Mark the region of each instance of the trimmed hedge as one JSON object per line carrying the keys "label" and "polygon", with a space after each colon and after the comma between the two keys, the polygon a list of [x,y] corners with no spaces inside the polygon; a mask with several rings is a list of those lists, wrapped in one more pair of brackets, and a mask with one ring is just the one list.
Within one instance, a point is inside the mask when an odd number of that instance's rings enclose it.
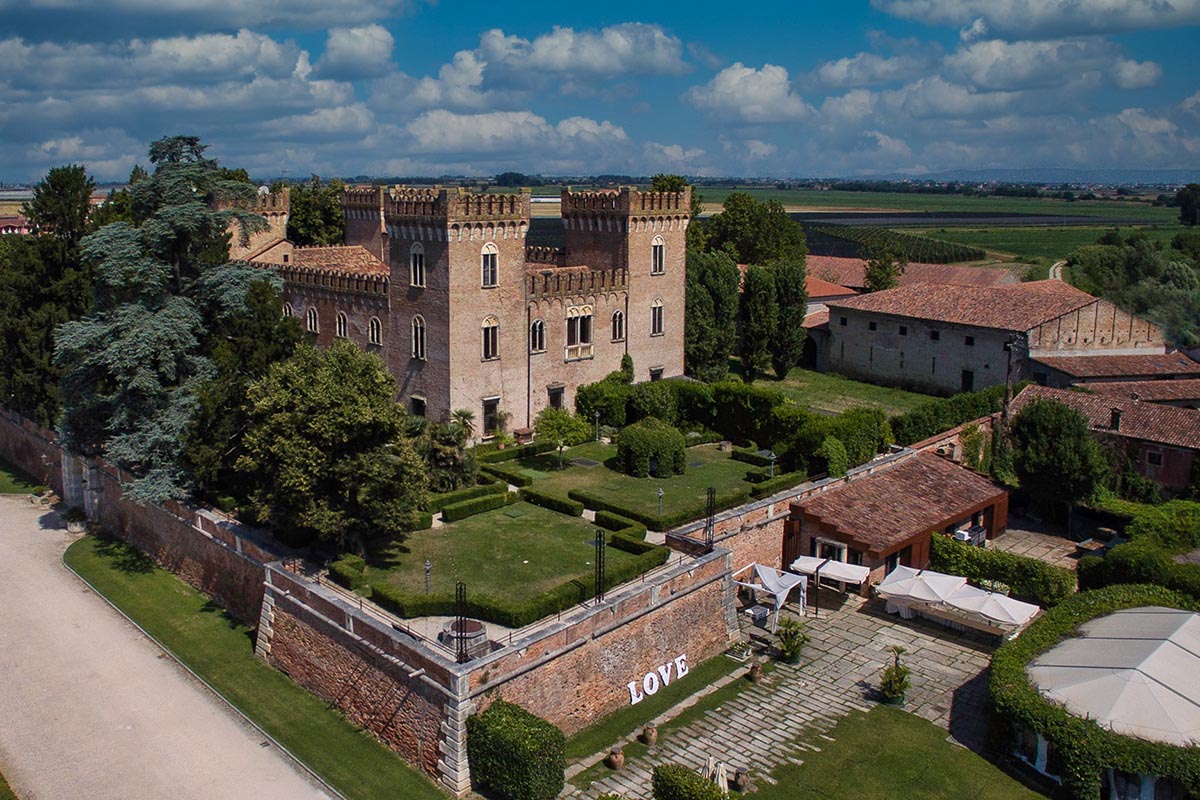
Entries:
{"label": "trimmed hedge", "polygon": [[557,727],[513,704],[497,699],[483,713],[467,717],[467,749],[471,779],[476,789],[488,789],[502,800],[553,800],[565,786],[565,736]]}
{"label": "trimmed hedge", "polygon": [[728,796],[727,792],[688,767],[677,764],[666,764],[654,767],[652,777],[652,792],[654,800],[725,800]]}
{"label": "trimmed hedge", "polygon": [[640,538],[644,537],[647,530],[646,526],[641,523],[607,510],[595,510],[595,525],[611,531],[631,531],[630,535]]}
{"label": "trimmed hedge", "polygon": [[1124,528],[1124,534],[1130,541],[1117,545],[1102,559],[1089,557],[1082,560],[1079,566],[1080,585],[1091,588],[1124,583],[1152,583],[1200,598],[1200,565],[1176,562],[1173,556],[1200,547],[1200,503],[1180,500],[1158,505],[1147,505],[1110,499],[1101,504],[1103,511],[1128,517],[1130,521]]}
{"label": "trimmed hedge", "polygon": [[527,487],[521,489],[520,496],[522,500],[551,510],[573,516],[581,516],[584,509],[584,504],[578,501],[558,497],[532,488]]}
{"label": "trimmed hedge", "polygon": [[807,471],[801,470],[794,472],[778,474],[773,478],[758,483],[751,489],[751,498],[759,499],[773,495],[786,489],[792,488],[808,481]]}
{"label": "trimmed hedge", "polygon": [[413,529],[414,530],[426,530],[432,528],[432,513],[428,511],[422,511],[417,513],[417,521]]}
{"label": "trimmed hedge", "polygon": [[749,448],[734,448],[731,454],[731,458],[738,461],[760,467],[769,467],[772,463],[769,457],[763,456],[759,454],[758,450]]}
{"label": "trimmed hedge", "polygon": [[[941,433],[957,426],[1000,411],[1006,387],[1002,384],[978,391],[958,394],[948,398],[935,399],[921,403],[912,410],[891,420],[891,426],[897,442],[903,445],[910,445]],[[1015,387],[1017,392],[1028,382]]]}
{"label": "trimmed hedge", "polygon": [[[567,492],[570,498],[584,503],[585,507],[597,511],[608,511],[644,524],[649,530],[663,531],[697,518],[703,515],[703,505],[698,505],[693,508],[687,508],[671,513],[665,513],[660,517],[656,514],[643,513],[624,507],[583,490],[574,489]],[[747,502],[750,498],[750,485],[716,497],[716,510],[721,511]]]}
{"label": "trimmed hedge", "polygon": [[504,482],[505,485],[510,484],[520,487],[527,487],[533,484],[533,478],[518,471],[519,470],[509,465],[493,464],[486,464],[481,466],[481,472],[491,475]]}
{"label": "trimmed hedge", "polygon": [[352,590],[357,590],[365,583],[366,573],[366,563],[364,559],[356,555],[348,554],[330,563],[329,568],[330,577],[338,584]]}
{"label": "trimmed hedge", "polygon": [[977,547],[956,541],[951,537],[934,533],[931,538],[931,568],[937,571],[962,576],[974,581],[990,580],[1002,582],[1010,587],[1014,597],[1046,607],[1057,605],[1076,591],[1076,576],[1071,570],[1055,567],[1035,559],[991,549]]}
{"label": "trimmed hedge", "polygon": [[1083,622],[1123,609],[1147,606],[1173,607],[1193,611],[1200,610],[1196,599],[1156,586],[1131,584],[1083,592],[1068,598],[1037,620],[1017,638],[1001,646],[993,656],[989,680],[989,691],[998,723],[1008,728],[1019,726],[1040,733],[1063,758],[1062,783],[1066,795],[1077,800],[1093,800],[1100,795],[1102,769],[1110,767],[1126,771],[1174,778],[1182,782],[1191,794],[1200,796],[1200,748],[1178,747],[1125,736],[1111,732],[1092,721],[1072,715],[1061,706],[1044,698],[1026,677],[1026,667],[1034,658],[1074,634]]}
{"label": "trimmed hedge", "polygon": [[517,499],[515,494],[504,492],[490,494],[447,505],[442,508],[443,521],[448,523],[456,521],[484,512],[497,509],[510,504]]}
{"label": "trimmed hedge", "polygon": [[619,436],[617,457],[625,473],[635,477],[649,477],[651,460],[656,462],[655,476],[666,476],[684,473],[687,467],[686,442],[682,433],[672,426],[653,417],[648,417],[623,429]]}
{"label": "trimmed hedge", "polygon": [[441,511],[445,506],[472,499],[492,494],[503,494],[506,490],[506,486],[498,482],[477,485],[439,494],[430,493],[429,498],[430,511],[435,512]]}
{"label": "trimmed hedge", "polygon": [[493,464],[543,454],[555,450],[555,444],[548,442],[535,442],[530,444],[487,451],[476,456],[480,464]]}

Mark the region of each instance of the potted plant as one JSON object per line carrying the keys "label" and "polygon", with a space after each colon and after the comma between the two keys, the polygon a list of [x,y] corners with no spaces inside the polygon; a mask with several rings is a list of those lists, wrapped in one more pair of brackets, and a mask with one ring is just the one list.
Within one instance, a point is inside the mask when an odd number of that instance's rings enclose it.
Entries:
{"label": "potted plant", "polygon": [[791,664],[798,663],[804,646],[809,640],[804,624],[791,617],[783,617],[777,627],[779,660]]}
{"label": "potted plant", "polygon": [[880,690],[884,704],[903,706],[906,692],[910,685],[910,669],[901,662],[900,657],[905,651],[904,647],[897,645],[890,648],[894,657],[893,663],[885,667],[881,673]]}
{"label": "potted plant", "polygon": [[86,521],[86,516],[83,510],[75,505],[66,510],[65,519],[68,531],[74,533],[78,533],[83,532]]}

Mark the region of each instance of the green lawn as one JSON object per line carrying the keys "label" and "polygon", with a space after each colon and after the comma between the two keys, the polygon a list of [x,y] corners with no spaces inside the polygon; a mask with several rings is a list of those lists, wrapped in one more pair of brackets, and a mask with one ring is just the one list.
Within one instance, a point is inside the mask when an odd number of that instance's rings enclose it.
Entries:
{"label": "green lawn", "polygon": [[[1093,227],[1001,227],[990,228],[940,228],[900,229],[906,233],[921,235],[950,242],[981,247],[992,252],[1021,258],[1038,257],[1054,261],[1066,258],[1074,248],[1095,243],[1097,239],[1113,228]],[[1160,241],[1168,244],[1184,226],[1164,224],[1152,227],[1118,228],[1123,238],[1136,230],[1143,232],[1153,241]]]}
{"label": "green lawn", "polygon": [[[565,497],[571,489],[581,489],[626,508],[653,516],[658,513],[658,488],[664,489],[662,510],[664,515],[686,511],[693,512],[696,519],[704,514],[707,487],[716,487],[718,497],[749,486],[745,479],[746,472],[757,468],[749,464],[732,459],[728,453],[719,452],[716,445],[704,445],[687,448],[688,465],[684,474],[663,478],[635,478],[610,468],[604,463],[616,456],[617,447],[593,442],[569,449],[563,456],[569,462],[565,470],[556,469],[558,454],[553,453],[522,461],[520,465],[533,470],[534,488]],[[599,462],[598,466],[588,467],[570,465],[569,460],[578,458]]]}
{"label": "green lawn", "polygon": [[880,408],[890,415],[897,415],[910,411],[918,405],[931,399],[928,395],[853,380],[837,375],[796,368],[790,371],[783,381],[760,379],[754,384],[777,390],[793,401],[812,410],[829,413],[838,413],[854,406],[867,406]]}
{"label": "green lawn", "polygon": [[[425,559],[431,562],[431,594],[453,594],[457,579],[467,582],[471,592],[516,604],[524,602],[532,595],[552,589],[572,579],[591,576],[593,570],[595,526],[585,520],[522,502],[469,517],[444,526],[409,534],[405,540],[371,556],[366,580],[370,583],[390,582],[414,594],[423,591]],[[606,567],[613,569],[636,556],[611,547],[606,549]]]}
{"label": "green lawn", "polygon": [[231,619],[203,595],[157,566],[135,549],[121,542],[88,536],[69,547],[63,561],[212,686],[350,800],[391,800],[396,797],[433,799],[447,796],[370,735],[362,732],[316,697],[255,657],[251,630]]}
{"label": "green lawn", "polygon": [[7,782],[2,774],[0,774],[0,800],[18,800],[12,791]]}
{"label": "green lawn", "polygon": [[946,731],[916,716],[891,707],[877,706],[867,713],[855,712],[842,720],[828,736],[835,741],[820,741],[821,752],[804,752],[802,766],[787,764],[773,771],[774,784],[759,783],[756,800],[962,800],[1039,800],[1045,796],[1030,790],[979,755],[946,742]]}
{"label": "green lawn", "polygon": [[[43,491],[46,487],[36,482],[36,480],[18,468],[0,459],[0,494],[30,494]],[[4,797],[0,795],[0,800]]]}

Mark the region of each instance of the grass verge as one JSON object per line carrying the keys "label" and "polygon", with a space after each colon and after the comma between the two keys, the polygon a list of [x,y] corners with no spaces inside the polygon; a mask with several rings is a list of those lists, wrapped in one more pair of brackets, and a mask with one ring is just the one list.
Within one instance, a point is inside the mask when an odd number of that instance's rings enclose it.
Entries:
{"label": "grass verge", "polygon": [[891,707],[877,706],[867,713],[852,712],[827,735],[832,741],[821,741],[821,752],[805,752],[803,765],[786,764],[772,771],[773,785],[761,785],[755,800],[926,800],[1039,800],[1045,797],[1029,789],[980,756],[946,741],[946,731],[916,716]]}
{"label": "grass verge", "polygon": [[929,400],[931,396],[914,392],[857,381],[832,373],[822,373],[798,368],[789,371],[783,380],[762,379],[755,381],[755,385],[778,391],[801,406],[823,413],[839,413],[857,405],[878,408],[890,415],[902,414]]}
{"label": "grass verge", "polygon": [[[0,494],[31,494],[43,491],[46,487],[37,483],[36,479],[6,461],[0,460]],[[3,800],[3,795],[0,795],[0,800]]]}
{"label": "grass verge", "polygon": [[255,657],[252,630],[232,619],[210,600],[152,562],[133,547],[114,540],[88,536],[71,545],[64,555],[64,562],[218,692],[226,700],[283,745],[314,772],[350,800],[372,800],[397,797],[444,800],[447,795],[368,734],[355,727],[325,703]]}

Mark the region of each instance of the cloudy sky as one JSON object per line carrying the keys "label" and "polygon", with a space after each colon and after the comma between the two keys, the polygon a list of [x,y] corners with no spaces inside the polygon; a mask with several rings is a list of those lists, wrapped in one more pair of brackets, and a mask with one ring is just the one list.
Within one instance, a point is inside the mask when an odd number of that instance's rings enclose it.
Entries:
{"label": "cloudy sky", "polygon": [[1200,0],[845,0],[820,4],[766,0],[751,3],[647,2],[561,3],[430,0],[0,0],[0,181],[34,180],[57,163],[83,163],[101,179],[124,178],[152,139],[175,132],[200,135],[223,162],[261,176],[491,174],[508,169],[549,174],[681,172],[696,175],[843,176],[1004,167],[1149,168],[1200,169]]}

